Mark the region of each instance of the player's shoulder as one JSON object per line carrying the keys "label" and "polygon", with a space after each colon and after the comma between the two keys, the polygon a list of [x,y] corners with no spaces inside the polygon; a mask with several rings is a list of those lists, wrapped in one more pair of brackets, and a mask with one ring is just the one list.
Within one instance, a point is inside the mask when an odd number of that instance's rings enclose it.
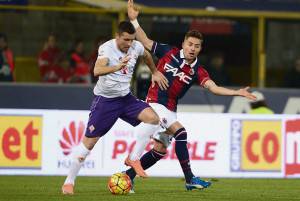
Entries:
{"label": "player's shoulder", "polygon": [[209,74],[206,67],[204,65],[200,64],[196,64],[197,68],[198,74],[205,74],[209,75]]}
{"label": "player's shoulder", "polygon": [[[206,67],[202,64],[198,62],[197,62],[196,66],[201,69],[207,70],[206,69]],[[198,58],[198,60],[199,60],[199,59]]]}
{"label": "player's shoulder", "polygon": [[99,46],[98,51],[98,56],[102,57],[106,57],[107,58],[113,55],[115,55],[114,52],[115,52],[114,47],[113,40],[108,40],[110,41],[107,41],[101,45]]}
{"label": "player's shoulder", "polygon": [[114,45],[114,43],[113,39],[107,41],[98,47],[100,48],[98,49],[113,49]]}
{"label": "player's shoulder", "polygon": [[180,50],[182,50],[175,46],[170,46],[170,52],[172,52],[174,54],[179,54],[180,57]]}
{"label": "player's shoulder", "polygon": [[173,46],[169,46],[169,47],[165,53],[165,55],[163,56],[167,57],[171,56],[176,58],[179,59],[181,58],[180,53],[180,49],[177,47]]}
{"label": "player's shoulder", "polygon": [[143,44],[139,41],[135,40],[133,40],[132,47],[134,49],[144,49],[144,48]]}

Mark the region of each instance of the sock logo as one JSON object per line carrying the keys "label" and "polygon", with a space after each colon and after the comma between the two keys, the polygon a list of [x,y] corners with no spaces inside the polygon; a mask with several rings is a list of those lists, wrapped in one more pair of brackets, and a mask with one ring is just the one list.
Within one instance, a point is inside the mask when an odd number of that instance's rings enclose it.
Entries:
{"label": "sock logo", "polygon": [[89,130],[91,134],[95,129],[94,125],[90,125],[92,126],[89,126]]}
{"label": "sock logo", "polygon": [[83,122],[81,121],[79,122],[77,126],[76,125],[74,121],[70,122],[70,123],[68,128],[64,128],[62,132],[62,139],[59,140],[60,146],[62,149],[64,155],[68,155],[71,153],[72,149],[72,147],[79,145],[84,135],[85,126]]}

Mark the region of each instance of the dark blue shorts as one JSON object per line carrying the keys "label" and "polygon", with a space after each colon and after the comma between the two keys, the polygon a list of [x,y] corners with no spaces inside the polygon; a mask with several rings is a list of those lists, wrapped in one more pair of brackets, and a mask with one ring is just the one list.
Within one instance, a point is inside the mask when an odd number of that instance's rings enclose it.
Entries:
{"label": "dark blue shorts", "polygon": [[120,118],[133,126],[137,126],[140,122],[138,119],[138,116],[145,108],[150,107],[147,103],[140,100],[134,97],[131,93],[123,97],[108,98],[101,96],[95,96],[91,106],[90,111],[88,123],[85,135],[87,137],[100,137],[106,134],[112,127],[119,117]]}

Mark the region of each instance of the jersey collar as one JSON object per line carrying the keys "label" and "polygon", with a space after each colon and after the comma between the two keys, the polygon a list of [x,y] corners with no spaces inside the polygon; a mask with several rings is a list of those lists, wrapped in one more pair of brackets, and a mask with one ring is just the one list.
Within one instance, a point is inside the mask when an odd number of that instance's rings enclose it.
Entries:
{"label": "jersey collar", "polygon": [[[192,68],[196,65],[198,58],[197,60],[197,56],[195,60],[192,64],[189,65],[186,61],[184,56],[183,49],[181,49],[180,52],[180,58],[184,60],[184,64],[186,64],[190,66]],[[182,66],[183,68],[183,65]]]}

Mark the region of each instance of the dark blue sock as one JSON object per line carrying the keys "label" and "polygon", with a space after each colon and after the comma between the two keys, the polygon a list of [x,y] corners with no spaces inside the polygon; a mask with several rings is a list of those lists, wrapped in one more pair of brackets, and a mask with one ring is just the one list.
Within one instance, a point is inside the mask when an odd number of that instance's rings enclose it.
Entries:
{"label": "dark blue sock", "polygon": [[[157,151],[153,149],[152,149],[146,153],[141,157],[140,161],[143,168],[145,170],[149,168],[155,164],[158,161],[165,156],[165,153],[162,153]],[[131,168],[127,170],[126,173],[131,179],[135,179],[134,178],[136,175],[136,173],[133,168]]]}
{"label": "dark blue sock", "polygon": [[187,133],[185,129],[186,128],[182,128],[178,130],[177,130],[175,134],[174,133],[175,143],[175,151],[185,177],[186,182],[189,183],[194,176],[191,170],[190,164],[189,153],[187,147]]}

